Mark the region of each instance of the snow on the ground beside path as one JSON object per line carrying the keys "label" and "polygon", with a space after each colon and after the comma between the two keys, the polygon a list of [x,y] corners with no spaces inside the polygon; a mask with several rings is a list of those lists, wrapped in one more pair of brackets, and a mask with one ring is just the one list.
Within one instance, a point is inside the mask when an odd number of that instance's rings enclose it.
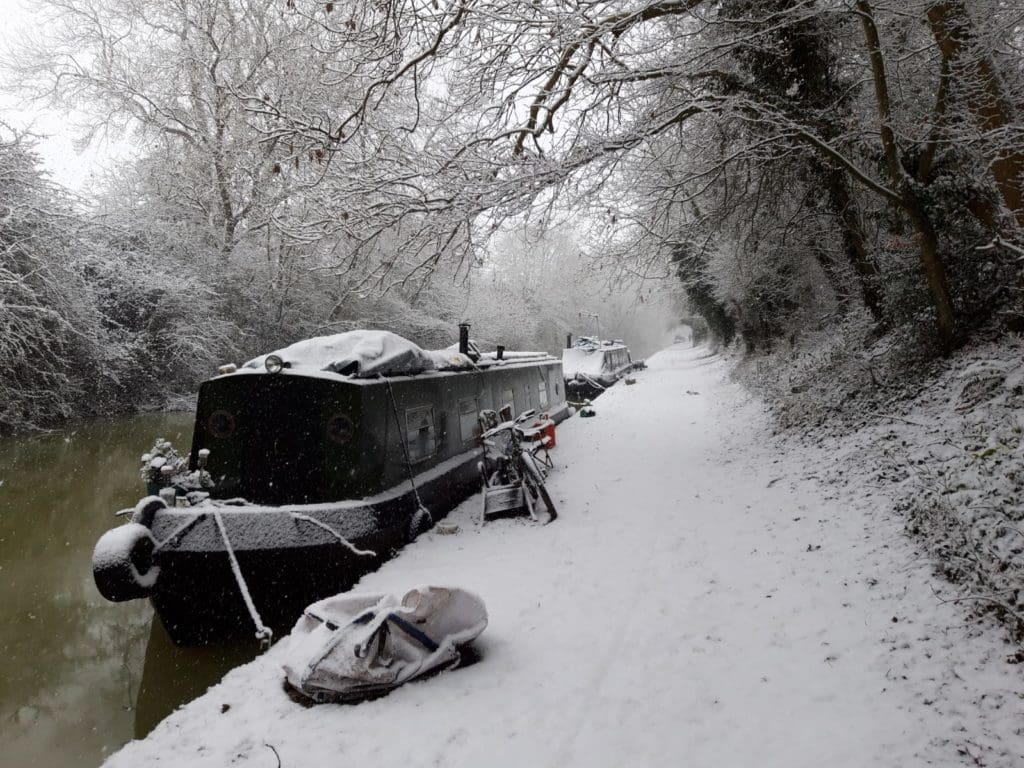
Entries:
{"label": "snow on the ground beside path", "polygon": [[470,498],[448,518],[460,526],[457,535],[429,534],[361,582],[360,589],[397,592],[423,582],[458,585],[484,597],[491,623],[475,644],[482,658],[471,666],[408,685],[370,703],[303,708],[284,695],[281,670],[287,639],[170,717],[145,740],[129,744],[105,765],[275,766],[274,746],[283,766],[356,764],[474,766],[810,766],[1019,765],[1024,755],[1024,676],[996,631],[979,634],[966,625],[962,608],[935,599],[928,563],[916,557],[897,520],[885,517],[886,500],[825,501],[822,487],[802,478],[813,456],[776,456],[761,407],[725,382],[725,363],[697,349],[675,347],[653,356],[635,386],[618,385],[595,402],[596,419],[573,419],[558,428],[557,469],[548,481],[561,516],[545,528],[521,519],[478,523],[480,497]]}

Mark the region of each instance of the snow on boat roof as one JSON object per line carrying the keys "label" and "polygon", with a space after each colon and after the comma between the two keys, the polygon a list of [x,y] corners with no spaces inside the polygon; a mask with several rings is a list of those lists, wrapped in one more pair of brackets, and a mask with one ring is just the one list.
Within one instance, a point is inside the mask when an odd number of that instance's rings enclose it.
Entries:
{"label": "snow on boat roof", "polygon": [[389,331],[373,330],[355,330],[342,333],[303,340],[281,349],[255,358],[244,364],[243,369],[263,370],[268,356],[277,355],[296,373],[326,372],[357,378],[373,378],[379,376],[409,376],[435,371],[454,371],[488,367],[506,362],[512,363],[551,358],[545,352],[505,352],[504,360],[498,361],[494,352],[485,354],[476,362],[458,351],[457,345],[441,350],[424,350],[413,342]]}
{"label": "snow on boat roof", "polygon": [[617,350],[626,348],[625,344],[619,341],[611,342],[604,342],[588,337],[580,337],[573,346],[562,351],[563,375],[567,378],[572,378],[579,374],[594,377],[601,375],[604,371],[605,351]]}
{"label": "snow on boat roof", "polygon": [[562,356],[563,374],[566,378],[572,378],[579,374],[591,376],[598,376],[603,373],[604,357],[602,353],[603,349],[598,347],[592,348],[574,347],[563,350]]}
{"label": "snow on boat roof", "polygon": [[586,336],[579,336],[570,349],[582,349],[590,351],[595,351],[601,349],[616,349],[626,347],[625,343],[621,340],[617,339],[613,341],[609,340],[602,340]]}

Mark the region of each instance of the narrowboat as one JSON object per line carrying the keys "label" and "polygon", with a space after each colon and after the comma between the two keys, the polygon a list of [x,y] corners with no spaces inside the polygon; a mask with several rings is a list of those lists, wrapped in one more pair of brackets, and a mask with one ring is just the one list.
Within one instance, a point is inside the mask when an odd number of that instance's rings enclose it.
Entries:
{"label": "narrowboat", "polygon": [[431,352],[387,331],[356,331],[306,340],[237,367],[229,365],[200,386],[190,455],[177,461],[165,451],[143,456],[151,493],[136,505],[129,521],[102,535],[92,557],[94,578],[101,594],[110,601],[149,598],[174,643],[195,645],[254,635],[263,640],[291,627],[308,604],[347,589],[479,488],[479,412],[489,408],[508,418],[532,408],[558,422],[568,416],[560,361],[546,353],[509,352],[479,353],[468,337],[468,326],[460,326],[459,346]]}
{"label": "narrowboat", "polygon": [[569,338],[569,343],[562,353],[562,365],[568,401],[575,403],[580,403],[597,397],[636,367],[628,348],[621,340],[603,341],[589,337],[580,337],[573,343]]}

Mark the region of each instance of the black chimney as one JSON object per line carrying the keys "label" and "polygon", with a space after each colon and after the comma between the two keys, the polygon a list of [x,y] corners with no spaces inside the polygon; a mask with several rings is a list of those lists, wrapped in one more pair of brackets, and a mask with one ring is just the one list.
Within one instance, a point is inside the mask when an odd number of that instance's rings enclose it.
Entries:
{"label": "black chimney", "polygon": [[505,345],[496,345],[496,360],[502,360],[505,350]]}
{"label": "black chimney", "polygon": [[566,347],[567,349],[572,347],[572,335],[573,334],[569,333],[567,334]]}
{"label": "black chimney", "polygon": [[469,333],[470,323],[459,323],[459,350],[460,354],[467,355],[469,354]]}

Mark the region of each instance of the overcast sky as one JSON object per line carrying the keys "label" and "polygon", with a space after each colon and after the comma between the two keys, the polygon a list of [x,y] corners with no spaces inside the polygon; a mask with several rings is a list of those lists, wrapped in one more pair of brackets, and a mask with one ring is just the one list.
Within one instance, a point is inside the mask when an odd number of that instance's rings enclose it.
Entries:
{"label": "overcast sky", "polygon": [[[58,183],[78,191],[86,192],[98,169],[108,160],[113,150],[108,146],[93,146],[80,153],[74,147],[74,139],[67,110],[39,109],[27,108],[11,95],[0,92],[0,118],[15,128],[21,129],[31,126],[34,133],[42,136],[36,147],[47,169]],[[35,12],[32,4],[23,0],[0,0],[0,47],[6,52],[18,38],[21,30],[33,23]],[[5,85],[11,76],[5,72],[0,72],[0,79]]]}

